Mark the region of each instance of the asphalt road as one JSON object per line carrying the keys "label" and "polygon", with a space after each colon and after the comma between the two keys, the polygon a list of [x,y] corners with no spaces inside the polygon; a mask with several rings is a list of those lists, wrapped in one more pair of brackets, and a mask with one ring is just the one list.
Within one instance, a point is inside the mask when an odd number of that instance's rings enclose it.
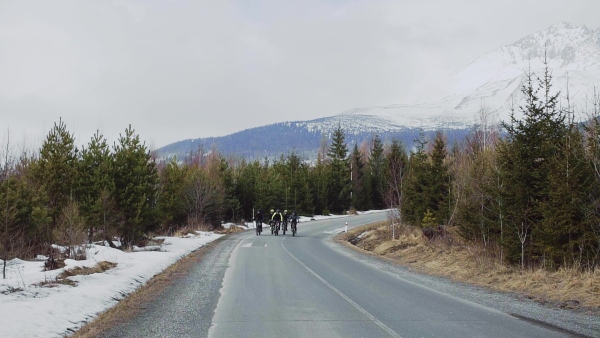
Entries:
{"label": "asphalt road", "polygon": [[344,222],[348,221],[351,227],[369,223],[386,217],[385,212],[346,218],[299,223],[297,236],[272,236],[268,231],[259,236],[250,231],[232,236],[215,247],[202,262],[132,320],[115,327],[109,337],[370,337],[565,337],[573,334],[549,326],[520,319],[492,307],[484,301],[478,302],[463,298],[382,267],[381,262],[373,264],[373,259],[360,259],[330,240],[335,232],[343,229]]}

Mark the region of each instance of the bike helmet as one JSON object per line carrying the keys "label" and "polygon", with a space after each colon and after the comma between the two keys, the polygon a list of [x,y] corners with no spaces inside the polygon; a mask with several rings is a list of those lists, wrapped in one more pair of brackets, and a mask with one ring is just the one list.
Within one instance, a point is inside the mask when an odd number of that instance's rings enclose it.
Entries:
{"label": "bike helmet", "polygon": [[284,213],[287,213],[289,211],[285,210],[284,209]]}
{"label": "bike helmet", "polygon": [[275,211],[278,213],[281,211],[278,209]]}
{"label": "bike helmet", "polygon": [[270,212],[273,213],[274,211],[274,209],[271,209]]}

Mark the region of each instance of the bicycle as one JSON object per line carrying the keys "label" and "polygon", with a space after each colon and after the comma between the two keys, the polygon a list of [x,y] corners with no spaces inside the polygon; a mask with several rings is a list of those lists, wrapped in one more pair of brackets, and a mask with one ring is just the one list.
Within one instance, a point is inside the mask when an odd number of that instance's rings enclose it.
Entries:
{"label": "bicycle", "polygon": [[291,225],[291,230],[294,238],[295,234],[296,236],[297,230],[297,220],[296,218],[292,218]]}
{"label": "bicycle", "polygon": [[280,221],[274,221],[272,233],[273,234],[276,236],[280,235],[279,234],[280,226]]}
{"label": "bicycle", "polygon": [[256,236],[261,235],[262,229],[262,221],[258,220],[257,222],[256,220]]}
{"label": "bicycle", "polygon": [[288,223],[287,219],[284,219],[283,222],[283,226],[282,231],[284,236],[287,230],[287,225]]}

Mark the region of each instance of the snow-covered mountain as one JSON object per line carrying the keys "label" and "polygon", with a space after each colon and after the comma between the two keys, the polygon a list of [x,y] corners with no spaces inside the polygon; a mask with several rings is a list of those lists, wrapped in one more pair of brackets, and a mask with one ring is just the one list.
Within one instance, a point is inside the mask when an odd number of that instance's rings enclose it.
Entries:
{"label": "snow-covered mountain", "polygon": [[[360,142],[376,133],[388,137],[412,140],[417,130],[432,131],[438,130],[453,131],[457,137],[477,123],[478,112],[482,107],[497,116],[497,121],[509,119],[511,101],[517,107],[522,104],[521,87],[526,79],[526,73],[530,71],[539,77],[543,76],[545,56],[552,74],[554,90],[561,90],[561,97],[565,98],[568,86],[571,107],[584,118],[584,112],[591,110],[590,101],[594,86],[600,85],[600,28],[595,30],[566,23],[559,23],[544,30],[529,35],[510,45],[502,46],[479,57],[452,79],[447,93],[436,98],[410,105],[402,104],[349,109],[336,115],[313,120],[280,123],[244,131],[220,138],[201,139],[181,141],[158,150],[162,154],[184,154],[201,144],[208,150],[214,143],[220,151],[227,153],[262,154],[278,150],[280,155],[284,150],[294,148],[302,153],[317,149],[321,135],[329,135],[339,124],[352,142]],[[253,135],[264,135],[260,140],[237,139]],[[566,107],[567,103],[563,98],[561,104]],[[275,149],[272,144],[282,146]]]}
{"label": "snow-covered mountain", "polygon": [[[479,57],[452,79],[449,91],[440,97],[412,105],[392,105],[350,109],[331,118],[349,122],[348,129],[357,128],[357,121],[351,122],[351,117],[372,116],[380,123],[374,123],[374,119],[370,119],[369,124],[378,125],[386,125],[389,130],[400,126],[404,128],[421,128],[425,130],[467,128],[476,122],[478,112],[483,105],[489,111],[497,114],[499,120],[508,120],[512,100],[518,106],[521,96],[521,85],[526,79],[526,74],[529,70],[537,76],[543,76],[545,54],[553,79],[553,88],[561,91],[562,105],[567,106],[566,98],[567,88],[569,93],[571,106],[580,114],[589,109],[589,105],[594,86],[600,85],[600,28],[595,30],[566,23],[559,23],[544,30],[529,35],[510,45],[502,46]],[[307,126],[318,128],[315,124],[308,121]],[[328,130],[330,125],[323,125],[321,129]]]}

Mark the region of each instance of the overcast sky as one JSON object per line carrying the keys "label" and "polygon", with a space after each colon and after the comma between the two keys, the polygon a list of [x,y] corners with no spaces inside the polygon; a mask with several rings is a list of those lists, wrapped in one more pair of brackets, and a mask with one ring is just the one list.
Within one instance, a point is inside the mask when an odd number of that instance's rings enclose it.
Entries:
{"label": "overcast sky", "polygon": [[52,1],[0,0],[0,144],[6,144],[6,133],[10,131],[10,144],[38,145],[61,116],[79,144],[86,144],[97,129],[113,142],[130,124],[150,148],[157,148],[184,139],[225,135],[248,128],[286,121],[305,120],[333,115],[350,108],[413,102],[417,98],[440,93],[446,80],[482,54],[561,21],[600,28],[600,0],[320,0],[232,0],[163,1],[141,0],[105,1],[96,0]]}

